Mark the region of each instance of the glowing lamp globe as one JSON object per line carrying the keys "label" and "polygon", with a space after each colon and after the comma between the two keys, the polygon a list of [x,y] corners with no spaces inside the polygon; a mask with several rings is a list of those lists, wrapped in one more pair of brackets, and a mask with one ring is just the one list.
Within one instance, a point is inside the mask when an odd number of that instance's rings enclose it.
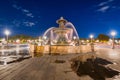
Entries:
{"label": "glowing lamp globe", "polygon": [[90,35],[91,40],[94,36],[92,35]]}
{"label": "glowing lamp globe", "polygon": [[5,30],[5,35],[9,35],[10,33],[10,31],[9,30]]}
{"label": "glowing lamp globe", "polygon": [[114,32],[113,30],[111,33],[112,36],[115,36],[116,34],[115,30]]}

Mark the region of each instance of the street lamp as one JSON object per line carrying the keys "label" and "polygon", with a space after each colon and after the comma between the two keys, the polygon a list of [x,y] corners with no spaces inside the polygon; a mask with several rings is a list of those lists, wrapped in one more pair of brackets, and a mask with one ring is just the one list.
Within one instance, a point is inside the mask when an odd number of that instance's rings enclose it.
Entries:
{"label": "street lamp", "polygon": [[114,31],[111,32],[112,38],[112,43],[113,41],[112,45],[112,49],[114,49],[114,38],[116,34],[116,32]]}
{"label": "street lamp", "polygon": [[91,49],[93,53],[94,51],[94,46],[93,41],[94,35],[90,34],[92,35],[89,36],[91,40]]}
{"label": "street lamp", "polygon": [[74,45],[76,46],[80,45],[80,42],[78,37],[74,36],[73,37]]}
{"label": "street lamp", "polygon": [[8,36],[10,35],[10,31],[9,30],[5,30],[5,32],[4,32],[6,36],[7,44],[7,48],[8,46]]}
{"label": "street lamp", "polygon": [[94,35],[91,35],[89,36],[91,40],[91,44],[94,37]]}

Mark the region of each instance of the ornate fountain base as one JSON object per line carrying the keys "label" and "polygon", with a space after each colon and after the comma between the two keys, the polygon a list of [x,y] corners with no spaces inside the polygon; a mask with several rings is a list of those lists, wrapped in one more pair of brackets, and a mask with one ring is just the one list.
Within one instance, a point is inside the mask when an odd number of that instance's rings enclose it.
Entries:
{"label": "ornate fountain base", "polygon": [[91,46],[89,45],[73,46],[66,46],[68,45],[64,46],[57,46],[59,45],[55,46],[57,45],[53,46],[48,46],[50,45],[42,46],[30,45],[30,52],[34,53],[45,54],[70,54],[83,53],[91,52]]}

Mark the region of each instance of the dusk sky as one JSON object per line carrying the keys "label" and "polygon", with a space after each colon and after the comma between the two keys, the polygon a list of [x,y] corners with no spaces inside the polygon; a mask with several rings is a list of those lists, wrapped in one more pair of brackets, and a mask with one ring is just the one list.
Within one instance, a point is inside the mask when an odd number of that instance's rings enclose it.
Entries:
{"label": "dusk sky", "polygon": [[86,38],[90,35],[88,34],[93,34],[96,36],[101,33],[103,33],[109,35],[111,30],[113,30],[117,31],[117,36],[115,37],[120,37],[120,0],[0,0],[0,36],[4,36],[4,33],[3,33],[5,29],[9,29],[11,31],[11,35],[21,34],[25,34],[33,36],[40,36],[50,27],[57,27],[56,20],[60,18],[62,16],[67,20],[70,22],[72,22],[77,30],[80,37],[86,37]]}

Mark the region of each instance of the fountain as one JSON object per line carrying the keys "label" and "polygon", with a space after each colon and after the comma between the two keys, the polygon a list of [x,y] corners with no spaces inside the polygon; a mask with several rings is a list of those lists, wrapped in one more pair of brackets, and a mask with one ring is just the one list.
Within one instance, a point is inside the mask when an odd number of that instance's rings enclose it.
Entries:
{"label": "fountain", "polygon": [[37,56],[39,56],[41,54],[67,54],[82,53],[86,53],[91,51],[91,47],[88,45],[79,45],[79,37],[75,27],[74,26],[71,22],[69,22],[62,17],[56,21],[59,25],[58,27],[51,27],[45,31],[42,37],[39,37],[39,41],[38,45],[34,44],[31,44],[30,47],[30,52],[32,53],[32,57]]}
{"label": "fountain", "polygon": [[77,32],[73,24],[69,22],[62,17],[60,19],[56,21],[59,25],[59,27],[52,27],[45,31],[45,34],[44,32],[43,37],[45,37],[49,38],[50,42],[50,45],[76,45],[76,39],[77,41],[77,45],[79,42],[79,37]]}

